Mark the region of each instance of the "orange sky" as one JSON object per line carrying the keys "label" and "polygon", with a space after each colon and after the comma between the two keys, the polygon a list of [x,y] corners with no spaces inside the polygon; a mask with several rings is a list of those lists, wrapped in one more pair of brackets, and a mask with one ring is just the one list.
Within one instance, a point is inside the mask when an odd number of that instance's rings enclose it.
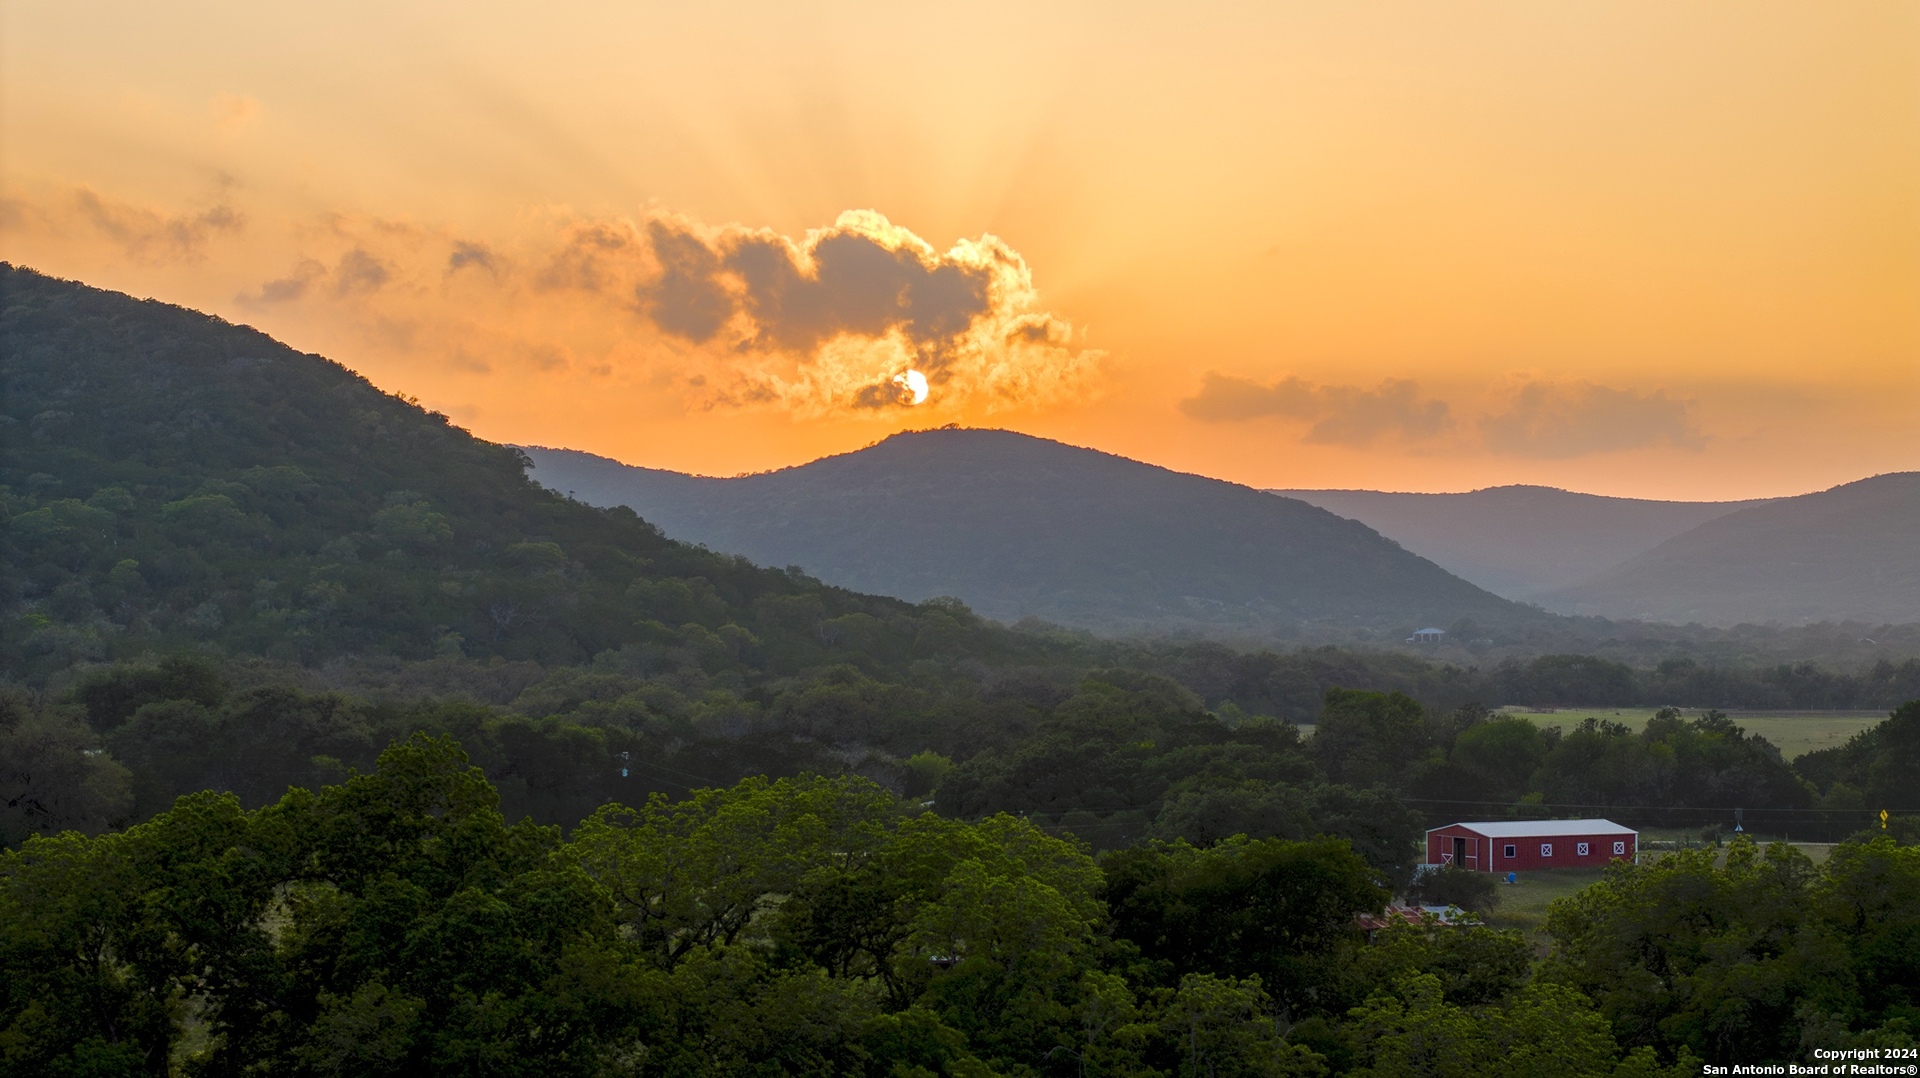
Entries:
{"label": "orange sky", "polygon": [[[721,475],[777,467],[945,422],[1009,427],[1256,485],[1446,490],[1522,481],[1648,497],[1731,498],[1804,491],[1920,462],[1920,10],[1909,3],[1526,3],[849,5],[9,3],[0,9],[0,256],[58,274],[208,310],[336,359],[496,440],[576,447],[647,465]],[[927,401],[902,405],[891,381],[911,366],[929,375]]]}

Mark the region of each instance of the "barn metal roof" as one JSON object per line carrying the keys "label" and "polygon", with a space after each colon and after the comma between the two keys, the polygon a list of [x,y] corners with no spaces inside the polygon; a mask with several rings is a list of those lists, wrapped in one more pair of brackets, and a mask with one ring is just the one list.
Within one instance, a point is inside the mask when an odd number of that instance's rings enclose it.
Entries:
{"label": "barn metal roof", "polygon": [[[1638,835],[1635,830],[1604,819],[1464,822],[1445,826],[1465,828],[1489,838],[1575,836],[1611,834]],[[1445,829],[1433,828],[1428,833]]]}

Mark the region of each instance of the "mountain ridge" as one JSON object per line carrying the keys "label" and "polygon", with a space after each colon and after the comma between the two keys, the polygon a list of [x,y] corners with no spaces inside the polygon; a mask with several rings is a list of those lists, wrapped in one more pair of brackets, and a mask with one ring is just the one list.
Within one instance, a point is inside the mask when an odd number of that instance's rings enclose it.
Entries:
{"label": "mountain ridge", "polygon": [[1483,488],[1469,492],[1436,494],[1354,490],[1269,489],[1268,493],[1300,499],[1363,522],[1445,568],[1493,592],[1518,601],[1540,601],[1543,594],[1602,572],[1706,521],[1766,501],[1674,502],[1595,495],[1542,485],[1518,484]]}
{"label": "mountain ridge", "polygon": [[1722,625],[1744,622],[1803,623],[1844,618],[1892,623],[1920,620],[1920,472],[1889,472],[1790,498],[1773,500],[1712,519],[1625,562],[1572,585],[1543,594],[1541,599],[1571,613]]}
{"label": "mountain ridge", "polygon": [[583,452],[527,445],[535,480],[598,505],[627,504],[673,535],[772,564],[791,562],[836,583],[911,599],[951,593],[990,617],[1016,621],[1028,616],[1091,629],[1292,629],[1304,622],[1341,620],[1380,625],[1459,619],[1525,620],[1538,615],[1458,579],[1369,528],[1303,502],[1274,498],[1249,487],[1009,431],[944,428],[896,434],[867,448],[769,472],[720,480],[638,467]]}

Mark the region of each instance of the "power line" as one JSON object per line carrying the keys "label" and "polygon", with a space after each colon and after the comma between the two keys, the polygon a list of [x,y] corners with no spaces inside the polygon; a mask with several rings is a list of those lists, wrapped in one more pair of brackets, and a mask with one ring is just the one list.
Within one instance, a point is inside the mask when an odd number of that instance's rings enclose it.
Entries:
{"label": "power line", "polygon": [[[1416,804],[1489,806],[1510,809],[1522,808],[1628,810],[1668,812],[1731,813],[1750,806],[1634,805],[1614,803],[1567,803],[1478,801],[1401,797],[1402,801]],[[1877,809],[1863,807],[1855,809],[1786,808],[1753,808],[1754,812],[1772,814],[1873,814]],[[1909,807],[1884,806],[1890,811],[1905,812],[1920,811]]]}

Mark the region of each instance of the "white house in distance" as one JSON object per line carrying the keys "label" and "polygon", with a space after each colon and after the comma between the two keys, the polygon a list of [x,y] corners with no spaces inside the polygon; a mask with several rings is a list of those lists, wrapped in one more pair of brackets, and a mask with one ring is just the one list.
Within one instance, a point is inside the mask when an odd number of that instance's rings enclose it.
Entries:
{"label": "white house in distance", "polygon": [[1406,638],[1406,642],[1415,643],[1426,643],[1430,644],[1437,643],[1444,637],[1446,631],[1433,627],[1417,629],[1412,635]]}
{"label": "white house in distance", "polygon": [[1637,831],[1604,819],[1503,821],[1456,823],[1427,831],[1427,863],[1431,865],[1454,865],[1474,871],[1499,872],[1553,868],[1603,867],[1614,860],[1633,861],[1637,854]]}

